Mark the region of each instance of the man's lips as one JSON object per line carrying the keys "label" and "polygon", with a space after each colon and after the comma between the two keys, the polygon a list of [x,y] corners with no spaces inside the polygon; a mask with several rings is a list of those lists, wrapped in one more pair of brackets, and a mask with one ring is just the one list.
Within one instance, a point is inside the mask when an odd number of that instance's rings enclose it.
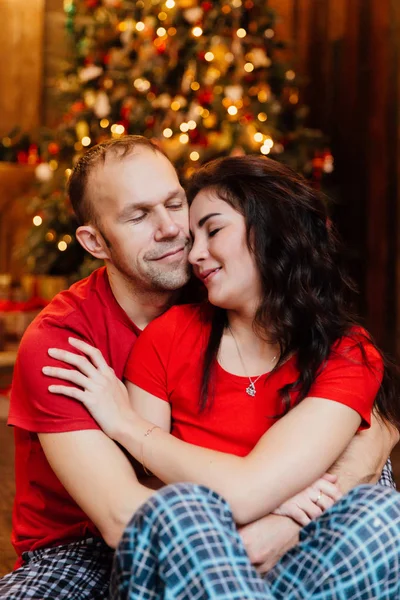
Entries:
{"label": "man's lips", "polygon": [[168,252],[152,260],[157,261],[170,257],[174,256],[178,254],[184,250],[184,246],[171,250]]}

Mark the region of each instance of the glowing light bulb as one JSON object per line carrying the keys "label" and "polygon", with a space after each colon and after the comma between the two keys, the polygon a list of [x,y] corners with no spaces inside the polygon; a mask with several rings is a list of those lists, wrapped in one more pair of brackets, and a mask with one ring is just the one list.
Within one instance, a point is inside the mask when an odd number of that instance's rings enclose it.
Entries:
{"label": "glowing light bulb", "polygon": [[37,215],[33,217],[33,224],[36,226],[40,226],[42,224],[43,220],[39,215]]}

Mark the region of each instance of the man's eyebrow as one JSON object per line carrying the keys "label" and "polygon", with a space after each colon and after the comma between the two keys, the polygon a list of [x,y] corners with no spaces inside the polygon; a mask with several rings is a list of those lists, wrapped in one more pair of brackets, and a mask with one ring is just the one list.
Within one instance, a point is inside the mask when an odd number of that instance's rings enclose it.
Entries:
{"label": "man's eyebrow", "polygon": [[210,213],[202,217],[198,222],[198,227],[200,228],[212,217],[221,215],[221,213]]}

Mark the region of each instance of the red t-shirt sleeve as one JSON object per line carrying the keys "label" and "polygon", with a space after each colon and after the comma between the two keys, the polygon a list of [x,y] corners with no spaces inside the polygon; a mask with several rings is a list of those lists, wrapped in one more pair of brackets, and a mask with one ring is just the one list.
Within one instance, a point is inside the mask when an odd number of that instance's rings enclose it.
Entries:
{"label": "red t-shirt sleeve", "polygon": [[[355,339],[348,337],[342,339],[332,351],[326,364],[314,382],[309,391],[308,396],[328,399],[342,403],[358,412],[362,419],[361,428],[369,427],[371,422],[371,415],[374,402],[382,381],[384,367],[381,357],[376,349],[363,337],[356,335]],[[367,363],[357,342],[362,343],[368,363]]]}
{"label": "red t-shirt sleeve", "polygon": [[[135,385],[162,400],[169,401],[168,380],[171,374],[169,369],[171,357],[171,350],[177,326],[179,307],[175,307],[149,324],[141,334],[132,349],[126,365],[124,377]],[[175,358],[179,360],[179,356]]]}
{"label": "red t-shirt sleeve", "polygon": [[61,366],[66,369],[70,366],[55,360],[48,355],[48,349],[54,347],[76,352],[67,341],[69,336],[85,339],[89,344],[93,342],[73,330],[69,329],[61,322],[59,326],[55,323],[41,322],[36,325],[35,321],[28,329],[21,342],[14,371],[8,424],[36,433],[53,433],[89,429],[100,429],[85,407],[79,402],[66,396],[53,394],[48,391],[48,385],[53,384],[71,385],[67,382],[46,376],[42,372],[42,366]]}

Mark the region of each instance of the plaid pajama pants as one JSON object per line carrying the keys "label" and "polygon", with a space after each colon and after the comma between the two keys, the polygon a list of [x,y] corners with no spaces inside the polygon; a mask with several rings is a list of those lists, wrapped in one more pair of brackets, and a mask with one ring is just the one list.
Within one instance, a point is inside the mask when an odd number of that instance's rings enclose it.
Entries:
{"label": "plaid pajama pants", "polygon": [[210,599],[231,600],[399,600],[400,593],[400,494],[383,486],[358,486],[320,517],[302,530],[300,543],[286,554],[264,578],[258,575],[248,558],[227,503],[212,490],[193,484],[168,485],[149,499],[136,513],[124,533],[116,554],[112,575],[110,596],[111,600],[203,600]]}
{"label": "plaid pajama pants", "polygon": [[[87,539],[68,545],[42,549],[23,554],[25,565],[0,580],[0,598],[10,600],[56,600],[60,599],[77,600],[107,600],[108,590],[113,557],[113,552],[99,539]],[[115,563],[111,597],[116,598],[158,598],[157,594],[148,590],[142,590],[136,595],[130,595],[130,583],[128,583],[133,566],[127,562],[126,547],[122,545]],[[227,538],[233,542],[233,546],[228,546],[232,561],[243,560],[244,576],[250,572],[250,582],[255,577],[259,585],[266,586],[249,565],[240,541],[232,532]],[[290,552],[269,575],[266,581],[270,587],[268,594],[262,586],[264,599],[285,597],[277,595],[273,584],[286,581],[286,570],[281,568]],[[218,572],[218,568],[214,566],[215,578],[219,580],[222,595],[212,593],[211,595],[200,586],[198,598],[249,598],[245,595],[229,595],[229,591],[236,583],[226,583]],[[384,487],[395,487],[389,460],[379,483]],[[303,561],[301,575],[305,580],[315,569],[315,563]],[[320,533],[325,532],[328,542],[322,536],[325,553],[325,544],[329,544],[330,532],[318,525],[318,531],[314,533],[314,539],[318,541]],[[375,596],[367,595],[357,595],[353,597],[371,600]],[[304,599],[309,596],[303,594],[290,596]],[[239,557],[234,554],[235,544],[240,551]],[[206,547],[204,551],[205,558],[212,548]],[[184,556],[177,560],[177,565],[184,563]],[[174,592],[169,593],[165,598],[174,598]],[[313,528],[313,523],[301,533]],[[139,575],[146,566],[144,565],[139,568]],[[376,507],[370,506],[372,514]],[[237,567],[232,566],[232,575]],[[180,574],[176,573],[177,578],[182,579]],[[346,513],[340,518],[347,519]],[[215,549],[218,557],[219,547]],[[176,599],[186,597],[177,595]],[[251,596],[254,600],[260,596]],[[335,596],[326,596],[333,600]],[[160,498],[157,493],[153,498]],[[190,600],[195,600],[195,594]],[[290,575],[292,581],[296,580]],[[124,570],[125,560],[127,564]],[[230,581],[228,575],[226,581]]]}

